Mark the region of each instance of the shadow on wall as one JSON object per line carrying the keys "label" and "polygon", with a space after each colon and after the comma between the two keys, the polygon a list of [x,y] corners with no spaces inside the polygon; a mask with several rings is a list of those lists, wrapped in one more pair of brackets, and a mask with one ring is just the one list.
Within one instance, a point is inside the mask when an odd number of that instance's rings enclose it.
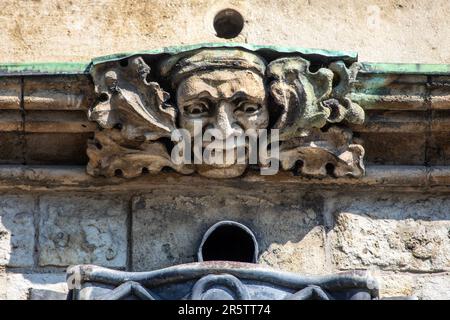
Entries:
{"label": "shadow on wall", "polygon": [[[133,252],[132,263],[133,271],[152,270],[179,264],[197,261],[197,250],[201,243],[203,236],[212,225],[223,220],[231,220],[244,225],[252,231],[259,246],[259,262],[286,270],[307,273],[322,273],[325,267],[324,234],[322,215],[323,205],[323,197],[309,193],[303,194],[256,191],[230,190],[218,188],[207,193],[188,190],[178,190],[177,194],[158,190],[150,194],[136,197],[133,202],[133,230],[132,234]],[[226,242],[231,249],[243,246],[245,240],[241,237],[232,240],[226,232],[222,234],[224,240],[212,241],[212,246]]]}

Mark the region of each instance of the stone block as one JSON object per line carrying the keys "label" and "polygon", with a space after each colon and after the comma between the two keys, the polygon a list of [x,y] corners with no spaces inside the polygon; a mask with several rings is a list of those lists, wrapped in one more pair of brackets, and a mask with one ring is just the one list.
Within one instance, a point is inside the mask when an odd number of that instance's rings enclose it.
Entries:
{"label": "stone block", "polygon": [[0,265],[5,265],[11,267],[33,267],[33,257],[35,238],[34,216],[33,215],[35,203],[34,198],[31,196],[0,195]]}
{"label": "stone block", "polygon": [[385,270],[402,270],[427,272],[432,271],[450,270],[450,241],[449,237],[450,227],[450,221],[424,221],[408,219],[404,220],[372,219],[356,214],[343,212],[338,214],[336,218],[336,224],[330,235],[333,248],[333,258],[337,269],[349,269],[375,267]]}
{"label": "stone block", "polygon": [[36,165],[48,165],[52,164],[63,165],[85,165],[87,162],[87,157],[86,152],[88,139],[92,137],[92,133],[80,133],[76,134],[70,133],[28,133],[25,135],[26,145],[26,153],[25,155],[27,164]]}
{"label": "stone block", "polygon": [[422,132],[416,133],[409,133],[401,134],[394,132],[364,132],[359,134],[365,150],[365,164],[371,164],[394,165],[423,165],[425,161],[426,134]]}
{"label": "stone block", "polygon": [[31,274],[6,272],[3,280],[5,286],[0,286],[0,298],[6,300],[19,300],[36,299],[38,298],[47,300],[62,299],[66,296],[68,291],[64,273],[33,273]]}
{"label": "stone block", "polygon": [[59,291],[44,289],[40,289],[30,288],[29,293],[29,300],[66,300],[67,298],[67,292]]}
{"label": "stone block", "polygon": [[436,110],[446,110],[450,109],[450,91],[449,87],[450,83],[450,76],[433,76],[431,80],[432,84],[430,92],[431,100],[431,107]]}
{"label": "stone block", "polygon": [[417,297],[422,300],[450,300],[450,274],[445,273],[442,274],[418,276],[414,290]]}
{"label": "stone block", "polygon": [[278,269],[293,272],[299,272],[303,274],[321,274],[328,273],[330,270],[325,262],[324,243],[324,236],[325,232],[323,226],[315,226],[300,241],[294,242],[288,241],[284,243],[272,243],[260,254],[259,263],[265,265]]}
{"label": "stone block", "polygon": [[95,264],[110,267],[122,268],[126,266],[127,252],[127,214],[125,202],[121,199],[113,196],[109,198],[98,196],[91,196],[85,195],[75,196],[62,194],[58,196],[44,196],[40,198],[40,220],[39,224],[40,228],[39,241],[40,245],[39,266],[66,266],[76,264]]}
{"label": "stone block", "polygon": [[50,76],[42,76],[38,78],[32,77],[25,77],[24,82],[24,106],[25,110],[83,110],[87,110],[93,99],[93,88],[89,78],[84,75],[65,75],[57,78]]}
{"label": "stone block", "polygon": [[23,148],[23,140],[19,132],[0,132],[0,164],[22,163],[24,161]]}
{"label": "stone block", "polygon": [[438,272],[450,270],[450,198],[444,195],[440,196],[417,192],[403,193],[399,192],[370,194],[362,192],[355,192],[352,196],[344,195],[338,197],[339,201],[335,201],[334,214],[334,226],[329,234],[334,264],[338,269],[366,268],[371,267],[387,270],[398,270],[418,272]]}
{"label": "stone block", "polygon": [[415,295],[414,289],[415,287],[416,279],[415,275],[407,273],[387,272],[383,272],[375,271],[371,272],[372,276],[376,278],[379,284],[379,293],[381,298],[400,297],[410,297]]}
{"label": "stone block", "polygon": [[450,198],[446,195],[439,195],[418,191],[412,192],[377,192],[377,193],[361,191],[353,191],[351,194],[345,193],[332,197],[336,199],[333,210],[338,214],[344,212],[356,214],[374,219],[383,220],[402,220],[411,219],[427,221],[443,221],[450,220]]}
{"label": "stone block", "polygon": [[20,109],[20,105],[21,87],[20,78],[18,77],[5,78],[3,77],[0,81],[0,109],[16,109],[16,110]]}
{"label": "stone block", "polygon": [[324,236],[322,229],[322,220],[323,200],[322,196],[298,190],[270,190],[216,189],[211,188],[206,192],[189,190],[185,188],[178,188],[176,192],[172,190],[159,190],[149,194],[136,197],[133,201],[133,225],[132,229],[133,245],[133,270],[138,271],[157,269],[178,264],[196,261],[196,254],[203,235],[210,226],[221,220],[232,220],[245,224],[254,232],[259,244],[260,263],[281,269],[309,274],[328,272],[325,261]]}
{"label": "stone block", "polygon": [[432,165],[446,166],[450,165],[450,132],[437,132],[432,134],[431,135],[429,141],[428,150],[428,154],[429,164]]}
{"label": "stone block", "polygon": [[380,298],[398,297],[401,296],[405,297],[409,296],[421,300],[450,300],[450,274],[448,273],[425,274],[409,273],[387,272],[377,272],[372,273],[378,280],[380,287]]}

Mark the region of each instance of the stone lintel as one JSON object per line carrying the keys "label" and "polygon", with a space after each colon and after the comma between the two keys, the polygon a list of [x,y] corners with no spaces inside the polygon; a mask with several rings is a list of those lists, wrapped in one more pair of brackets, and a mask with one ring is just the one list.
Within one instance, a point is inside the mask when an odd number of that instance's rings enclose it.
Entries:
{"label": "stone lintel", "polygon": [[147,175],[130,180],[117,177],[108,178],[94,177],[87,174],[84,167],[80,166],[25,166],[3,165],[0,168],[0,190],[57,191],[66,191],[70,190],[89,191],[131,192],[156,187],[161,184],[168,185],[190,186],[194,185],[205,186],[241,187],[245,185],[279,185],[304,187],[331,188],[339,186],[377,188],[402,188],[449,192],[450,180],[450,169],[446,166],[427,167],[423,166],[397,166],[371,165],[366,168],[366,175],[360,179],[350,178],[335,179],[331,178],[317,179],[311,179],[294,176],[290,173],[284,172],[274,176],[262,176],[257,172],[251,172],[236,180],[218,180],[208,179],[196,176],[185,176],[175,173],[163,173],[155,175]]}

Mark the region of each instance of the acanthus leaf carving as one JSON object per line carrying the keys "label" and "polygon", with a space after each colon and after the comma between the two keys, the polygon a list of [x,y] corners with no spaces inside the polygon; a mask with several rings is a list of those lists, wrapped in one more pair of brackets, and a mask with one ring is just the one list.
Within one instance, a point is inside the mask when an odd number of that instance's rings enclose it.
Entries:
{"label": "acanthus leaf carving", "polygon": [[277,106],[281,107],[281,113],[277,122],[273,128],[280,129],[280,140],[287,140],[305,134],[301,131],[307,130],[313,127],[320,128],[324,126],[329,115],[329,110],[323,107],[320,102],[331,93],[333,74],[331,70],[323,68],[314,73],[309,71],[310,62],[300,57],[277,59],[269,64],[267,70],[267,76],[273,79],[270,85],[270,93],[274,100]]}
{"label": "acanthus leaf carving", "polygon": [[118,125],[132,127],[128,130],[124,130],[132,137],[137,135],[141,131],[143,136],[147,138],[144,133],[151,132],[154,134],[148,139],[153,140],[157,137],[170,137],[170,133],[176,128],[175,121],[175,108],[166,102],[170,95],[162,89],[157,82],[147,81],[150,77],[151,69],[140,56],[128,59],[125,66],[121,66],[118,62],[114,65],[106,64],[94,68],[92,73],[95,85],[95,90],[100,100],[89,113],[89,118],[99,123],[100,127],[110,129]]}
{"label": "acanthus leaf carving", "polygon": [[185,173],[191,172],[182,166],[173,164],[167,150],[163,144],[157,140],[163,138],[170,138],[171,133],[176,127],[175,122],[176,116],[174,107],[167,103],[169,94],[161,88],[157,82],[149,81],[151,69],[140,56],[127,59],[125,64],[116,63],[103,65],[94,68],[92,72],[99,101],[89,112],[89,119],[96,121],[103,130],[96,132],[95,139],[89,142],[87,153],[90,159],[87,169],[88,173],[93,175],[110,176],[136,177],[146,172],[156,173],[166,167]]}
{"label": "acanthus leaf carving", "polygon": [[280,151],[280,161],[282,169],[287,170],[294,170],[294,174],[303,175],[309,177],[322,178],[330,175],[334,177],[359,177],[363,175],[365,170],[363,162],[364,150],[361,145],[352,143],[352,134],[350,130],[334,126],[325,132],[317,129],[312,130],[308,136],[295,139],[295,140],[283,145]]}
{"label": "acanthus leaf carving", "polygon": [[311,177],[322,178],[330,175],[334,177],[361,177],[364,173],[364,167],[363,162],[364,150],[362,146],[352,143],[352,134],[350,130],[332,126],[327,131],[319,130],[327,125],[344,122],[360,124],[364,122],[364,110],[358,105],[350,100],[348,95],[355,80],[359,65],[355,63],[348,69],[342,61],[331,63],[328,68],[321,68],[315,72],[310,72],[310,62],[300,57],[280,58],[269,64],[267,74],[270,79],[270,92],[277,106],[281,107],[281,113],[277,122],[274,127],[280,129],[280,139],[283,143],[280,149],[280,163],[283,170],[295,170],[296,174]]}
{"label": "acanthus leaf carving", "polygon": [[90,160],[87,167],[87,172],[92,175],[97,176],[104,176],[108,177],[117,176],[128,178],[138,177],[144,173],[158,173],[164,168],[171,168],[176,171],[186,174],[194,172],[189,166],[177,165],[172,162],[170,157],[164,144],[158,141],[146,142],[133,147],[129,146],[125,147],[120,133],[113,129],[97,132],[94,140],[88,142],[88,146],[87,153]]}
{"label": "acanthus leaf carving", "polygon": [[351,123],[360,124],[364,122],[364,110],[357,104],[351,101],[348,95],[354,82],[360,65],[356,63],[349,68],[341,61],[331,63],[328,68],[321,68],[315,72],[310,72],[310,62],[300,57],[280,58],[268,64],[267,76],[272,80],[270,84],[270,93],[275,102],[281,109],[279,118],[274,128],[281,129],[280,140],[287,140],[294,137],[304,135],[303,131],[312,128],[321,128],[328,123],[338,123],[344,121]]}
{"label": "acanthus leaf carving", "polygon": [[336,123],[344,121],[355,124],[360,124],[364,123],[365,117],[365,113],[361,106],[351,101],[349,94],[356,80],[357,73],[361,67],[359,63],[353,63],[348,69],[342,61],[338,61],[330,64],[329,69],[334,72],[334,77],[336,80],[336,84],[331,93],[331,98],[323,102],[324,106],[330,109],[330,115],[327,122]]}

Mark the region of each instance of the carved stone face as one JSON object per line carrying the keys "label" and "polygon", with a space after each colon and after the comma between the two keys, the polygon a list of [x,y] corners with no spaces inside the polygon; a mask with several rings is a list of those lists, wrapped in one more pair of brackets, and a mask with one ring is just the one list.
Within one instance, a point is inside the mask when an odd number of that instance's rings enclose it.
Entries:
{"label": "carved stone face", "polygon": [[[191,174],[196,171],[203,176],[218,178],[239,177],[254,160],[263,169],[279,160],[282,170],[296,170],[299,175],[321,178],[327,176],[342,177],[346,176],[361,177],[364,173],[363,157],[365,149],[353,141],[351,130],[341,121],[361,125],[364,121],[364,109],[349,99],[360,65],[355,63],[348,69],[344,61],[323,62],[324,66],[313,73],[310,69],[310,61],[298,56],[282,56],[269,62],[263,56],[237,48],[209,48],[170,55],[159,56],[162,60],[157,62],[154,55],[139,55],[126,58],[127,64],[112,60],[94,65],[91,71],[97,96],[95,106],[88,111],[89,119],[98,123],[102,130],[96,130],[95,139],[90,140],[87,152],[89,157],[88,173],[95,176],[120,176],[131,178],[147,173],[157,173],[168,167],[182,174]],[[269,109],[273,117],[270,122],[271,130],[276,129],[280,132],[270,136],[271,143],[274,137],[279,137],[280,147],[269,150],[261,150],[263,139],[255,140],[253,134],[262,129],[269,129]],[[176,90],[176,106],[169,100],[169,94],[157,83],[159,78]],[[192,153],[185,153],[185,132],[176,129],[185,129],[190,133],[194,143]],[[170,149],[162,139],[168,138],[181,142]],[[180,156],[193,156],[194,166],[188,161],[178,161]],[[337,123],[341,126],[320,131],[325,125]],[[156,74],[147,63],[150,60],[158,65]],[[202,133],[207,136],[202,146],[197,144]],[[255,151],[254,142],[259,145]]]}
{"label": "carved stone face", "polygon": [[[179,127],[188,130],[192,138],[194,134],[194,123],[201,121],[203,132],[209,129],[219,129],[224,140],[241,135],[248,129],[267,129],[269,121],[266,93],[263,78],[254,72],[246,70],[223,69],[196,73],[181,81],[177,89],[177,100],[179,111]],[[246,165],[237,165],[235,156],[234,160],[230,160],[221,165],[202,165],[198,167],[198,172],[208,176],[221,177],[229,177],[241,175],[245,169]]]}

